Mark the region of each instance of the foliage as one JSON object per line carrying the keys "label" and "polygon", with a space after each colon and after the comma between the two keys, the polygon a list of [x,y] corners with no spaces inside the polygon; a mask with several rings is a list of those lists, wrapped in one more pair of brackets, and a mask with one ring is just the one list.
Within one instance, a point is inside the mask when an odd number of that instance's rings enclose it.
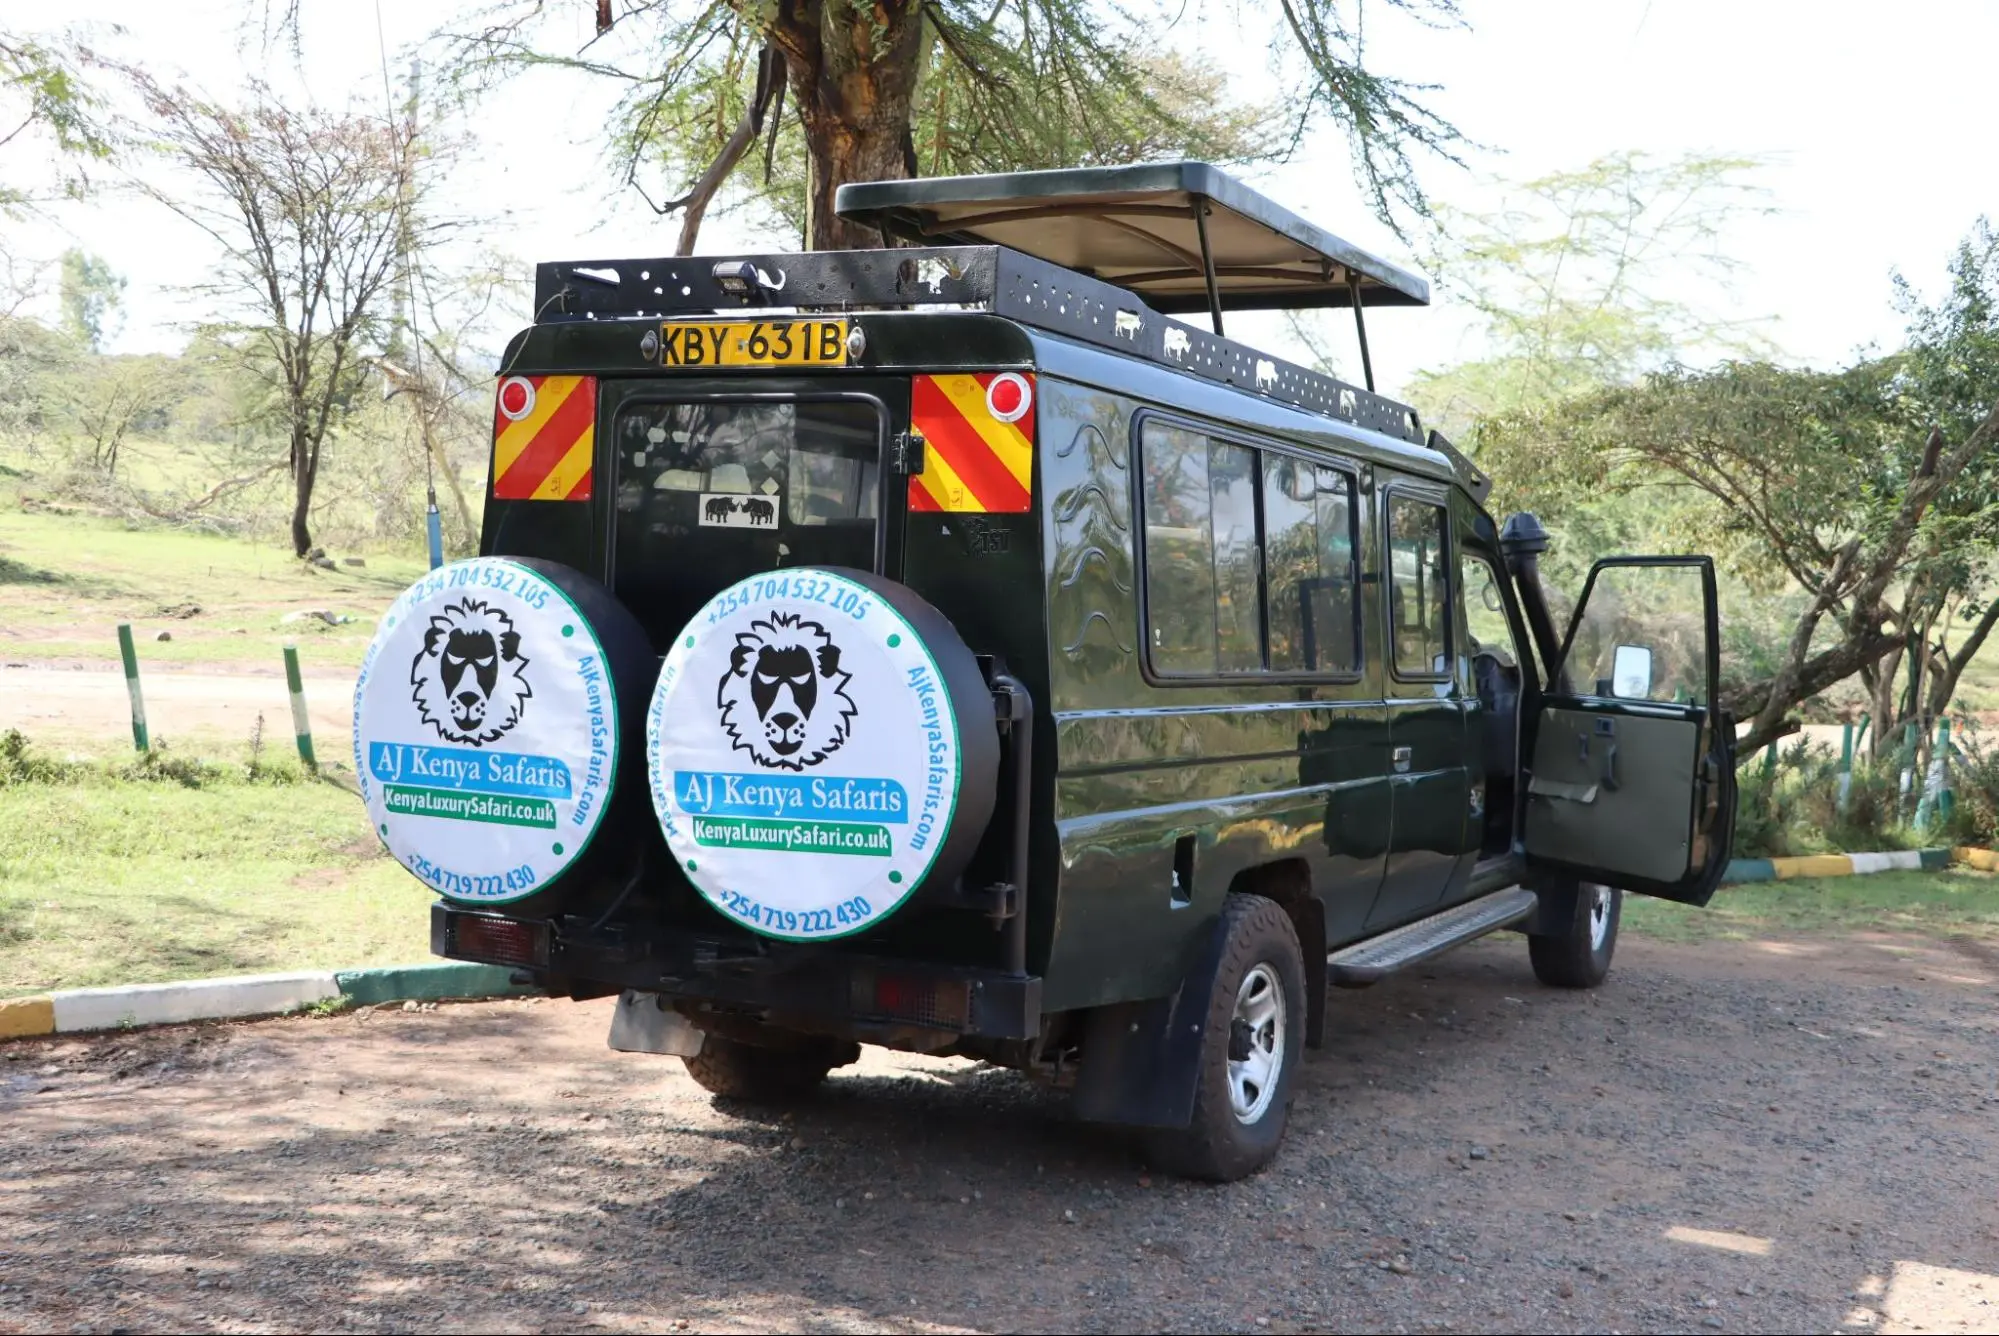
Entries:
{"label": "foliage", "polygon": [[101,353],[109,319],[115,314],[127,281],[112,270],[106,261],[73,248],[64,253],[60,262],[59,293],[63,332],[93,352]]}
{"label": "foliage", "polygon": [[437,227],[418,220],[422,189],[438,165],[415,135],[413,122],[287,106],[268,87],[253,85],[242,107],[223,105],[134,69],[125,70],[147,109],[146,147],[201,181],[203,192],[191,197],[178,184],[146,183],[147,194],[199,227],[219,244],[224,258],[211,294],[238,308],[238,320],[213,330],[213,345],[267,385],[284,426],[285,464],[293,483],[292,542],[299,557],[313,550],[309,515],[328,432],[364,392],[370,359],[385,343],[393,285],[407,254],[435,238]]}
{"label": "foliage", "polygon": [[1855,758],[1847,800],[1842,808],[1838,794],[1838,757],[1801,739],[1781,752],[1776,765],[1766,770],[1762,752],[1745,757],[1737,772],[1738,804],[1733,854],[1740,858],[1782,857],[1831,852],[1866,852],[1919,847],[1937,842],[1908,824],[1913,812],[1901,798],[1901,774],[1907,758]]}
{"label": "foliage", "polygon": [[[0,150],[9,149],[31,131],[42,131],[60,157],[75,161],[101,160],[110,157],[113,143],[103,118],[103,102],[80,73],[90,55],[68,37],[52,41],[22,38],[0,30]],[[0,216],[18,213],[36,202],[30,191],[0,180]],[[79,194],[84,182],[74,178],[62,183],[64,193]]]}
{"label": "foliage", "polygon": [[1599,157],[1582,168],[1508,185],[1500,209],[1484,214],[1438,208],[1426,260],[1443,296],[1472,312],[1484,346],[1479,357],[1450,367],[1419,372],[1407,390],[1413,402],[1447,434],[1463,434],[1480,417],[1514,412],[1603,386],[1622,384],[1697,355],[1760,353],[1769,347],[1755,323],[1718,320],[1696,294],[1724,290],[1736,264],[1722,249],[1722,236],[1746,220],[1772,211],[1765,192],[1753,183],[1757,159],[1696,154],[1661,162],[1636,151]]}
{"label": "foliage", "polygon": [[1954,806],[1947,830],[1952,843],[1984,848],[1999,848],[1999,748],[1988,739],[1975,721],[1967,721],[1959,732],[1951,772]]}
{"label": "foliage", "polygon": [[114,784],[159,783],[190,789],[212,789],[244,784],[297,785],[308,777],[300,763],[266,758],[256,746],[246,763],[231,764],[180,754],[158,740],[150,751],[111,760],[54,757],[35,747],[19,729],[0,731],[0,787],[23,785],[101,786]]}
{"label": "foliage", "polygon": [[[497,0],[443,40],[473,81],[555,66],[614,81],[625,89],[613,141],[629,183],[655,198],[642,182],[655,174],[691,185],[654,205],[663,213],[686,211],[680,250],[690,253],[702,214],[737,169],[762,157],[764,182],[743,193],[802,220],[807,245],[818,250],[872,244],[873,234],[832,215],[832,194],[839,183],[968,170],[1017,170],[1186,154],[1242,161],[1282,154],[1318,126],[1335,125],[1349,136],[1358,179],[1383,219],[1428,212],[1412,155],[1427,152],[1451,160],[1460,133],[1419,100],[1431,88],[1377,73],[1364,61],[1365,0],[1270,0],[1220,16],[1233,26],[1270,30],[1276,94],[1267,106],[1226,99],[1214,66],[1163,47],[1154,34],[1188,12],[1147,17],[1107,3],[1073,4],[1060,0],[810,0],[666,0],[599,9],[597,37],[575,51],[554,32],[555,8],[537,0]],[[1386,7],[1427,23],[1457,23],[1457,0],[1382,0]]]}
{"label": "foliage", "polygon": [[[1498,481],[1496,505],[1540,511],[1566,539],[1613,530],[1640,548],[1713,551],[1730,571],[1738,598],[1722,701],[1752,723],[1748,751],[1794,730],[1799,709],[1856,677],[1883,735],[1914,718],[1926,735],[1999,618],[1999,599],[1987,597],[1999,535],[1999,469],[1991,450],[1999,429],[1999,242],[1982,223],[1952,258],[1950,288],[1934,306],[1899,286],[1910,329],[1906,349],[1827,373],[1738,358],[1693,371],[1668,356],[1720,349],[1740,330],[1701,322],[1674,293],[1656,297],[1649,287],[1667,272],[1698,272],[1702,244],[1738,205],[1732,176],[1744,163],[1679,163],[1667,173],[1684,191],[1622,190],[1616,183],[1656,182],[1621,158],[1529,191],[1544,213],[1566,222],[1553,232],[1503,214],[1475,236],[1461,283],[1482,315],[1495,355],[1419,382],[1437,412],[1476,417],[1465,442]],[[1906,667],[1907,692],[1893,686]]]}

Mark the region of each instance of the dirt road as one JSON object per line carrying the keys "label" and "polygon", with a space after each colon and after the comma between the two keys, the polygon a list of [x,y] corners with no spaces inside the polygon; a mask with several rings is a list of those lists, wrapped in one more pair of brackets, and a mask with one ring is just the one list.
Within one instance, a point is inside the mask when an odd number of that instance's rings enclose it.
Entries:
{"label": "dirt road", "polygon": [[[141,677],[150,731],[183,751],[203,752],[218,747],[244,748],[261,714],[268,746],[290,748],[292,733],[289,697],[281,664],[226,672],[218,665],[186,670],[170,667],[146,667]],[[88,667],[0,665],[0,731],[19,729],[31,739],[58,752],[73,746],[95,751],[130,744],[130,709],[122,670]],[[308,674],[303,681],[317,749],[322,757],[346,761],[350,752],[354,674]]]}
{"label": "dirt road", "polygon": [[1286,1152],[1266,1174],[1226,1188],[1152,1176],[1125,1136],[1068,1124],[1059,1099],[968,1063],[871,1055],[790,1117],[712,1103],[671,1061],[605,1050],[606,1004],[496,1003],[13,1044],[0,1049],[0,1330],[1285,1330],[1304,1329],[1943,1331],[1999,1328],[1999,960],[1969,945],[1829,941],[1686,947],[1628,941],[1611,986],[1592,996],[1538,990],[1518,939],[1497,938],[1365,993],[1336,995],[1332,1044],[1310,1057]]}

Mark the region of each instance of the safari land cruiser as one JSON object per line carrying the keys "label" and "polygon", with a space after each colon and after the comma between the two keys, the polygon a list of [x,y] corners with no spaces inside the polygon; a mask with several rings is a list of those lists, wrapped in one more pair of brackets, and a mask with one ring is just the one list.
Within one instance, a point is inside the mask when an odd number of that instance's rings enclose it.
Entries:
{"label": "safari land cruiser", "polygon": [[611,1045],[678,1056],[708,1090],[758,1100],[801,1095],[869,1044],[1004,1064],[1069,1090],[1079,1118],[1143,1128],[1164,1167],[1224,1181],[1258,1169],[1279,1147],[1302,1056],[1340,1017],[1327,998],[1499,929],[1520,931],[1542,982],[1586,989],[1606,977],[1625,891],[1704,905],[1727,859],[1734,806],[1731,719],[1716,707],[1716,595],[1707,557],[1600,560],[1559,627],[1536,571],[1547,540],[1532,515],[1497,523],[1482,507],[1490,480],[1400,403],[1225,339],[1227,309],[1348,307],[1367,368],[1365,308],[1427,303],[1427,283],[1301,220],[1210,167],[1193,163],[846,185],[839,212],[880,230],[881,250],[539,265],[533,325],[510,342],[500,371],[482,556],[435,569],[385,615],[356,689],[355,744],[365,802],[388,850],[439,895],[430,920],[437,955],[516,967],[518,979],[573,999],[618,993]]}

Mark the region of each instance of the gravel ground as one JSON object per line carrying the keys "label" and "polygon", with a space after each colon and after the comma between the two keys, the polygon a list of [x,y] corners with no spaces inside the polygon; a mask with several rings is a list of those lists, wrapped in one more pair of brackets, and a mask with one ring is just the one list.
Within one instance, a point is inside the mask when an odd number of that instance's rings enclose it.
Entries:
{"label": "gravel ground", "polygon": [[1224,1188],[1153,1176],[1126,1135],[1067,1122],[1060,1098],[969,1063],[870,1053],[789,1115],[712,1102],[671,1060],[609,1053],[607,1003],[507,1002],[198,1027],[0,1046],[0,1330],[1054,1331],[1298,1329],[1932,1331],[1999,1329],[1999,956],[1976,944],[1884,938],[1686,945],[1628,941],[1609,987],[1584,996],[1537,989],[1518,939],[1502,936],[1361,994],[1336,994],[1330,1047],[1309,1056],[1286,1151],[1264,1175]]}

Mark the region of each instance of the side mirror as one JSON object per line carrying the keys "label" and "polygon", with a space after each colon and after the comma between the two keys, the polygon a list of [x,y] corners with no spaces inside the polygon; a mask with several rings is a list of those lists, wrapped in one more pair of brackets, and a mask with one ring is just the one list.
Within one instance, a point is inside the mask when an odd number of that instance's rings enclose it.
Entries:
{"label": "side mirror", "polygon": [[1630,645],[1618,645],[1614,652],[1612,682],[1612,694],[1618,698],[1643,699],[1648,698],[1652,686],[1653,654],[1649,647]]}

